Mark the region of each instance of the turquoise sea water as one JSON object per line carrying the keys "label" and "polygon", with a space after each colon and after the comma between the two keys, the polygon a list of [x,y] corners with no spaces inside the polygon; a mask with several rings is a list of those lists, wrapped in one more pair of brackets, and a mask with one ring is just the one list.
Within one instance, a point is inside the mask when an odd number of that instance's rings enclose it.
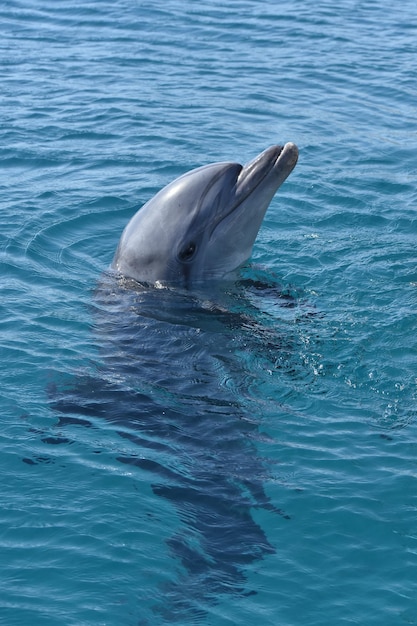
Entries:
{"label": "turquoise sea water", "polygon": [[[262,2],[255,0],[197,2],[128,0],[77,2],[9,0],[1,4],[0,186],[1,252],[0,313],[1,362],[0,499],[0,624],[18,626],[177,624],[292,626],[339,624],[417,625],[417,125],[417,10],[414,0],[394,4],[387,0]],[[271,204],[240,285],[226,291],[221,307],[174,294],[133,294],[116,291],[100,301],[96,287],[110,262],[122,229],[137,208],[178,175],[195,167],[223,159],[245,163],[269,145],[289,141],[299,145],[300,161]]]}

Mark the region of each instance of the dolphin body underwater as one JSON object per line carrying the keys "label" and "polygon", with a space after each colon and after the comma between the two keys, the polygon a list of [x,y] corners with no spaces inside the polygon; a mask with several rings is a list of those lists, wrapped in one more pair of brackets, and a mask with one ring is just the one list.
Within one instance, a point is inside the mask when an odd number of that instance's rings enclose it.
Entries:
{"label": "dolphin body underwater", "polygon": [[[168,185],[133,216],[122,235],[110,269],[101,282],[94,301],[96,341],[101,354],[94,373],[79,380],[77,386],[57,395],[51,403],[60,416],[59,427],[78,424],[97,427],[103,417],[133,449],[116,457],[122,462],[148,473],[153,493],[171,503],[179,521],[179,528],[166,542],[170,556],[175,559],[178,577],[157,585],[153,606],[140,617],[139,624],[155,623],[156,614],[168,623],[199,623],[226,594],[251,595],[245,588],[247,567],[275,550],[252,515],[252,508],[269,509],[279,520],[288,516],[270,502],[263,488],[269,474],[256,448],[263,413],[248,389],[255,377],[246,355],[252,352],[264,358],[274,336],[259,323],[254,306],[252,316],[242,312],[242,289],[262,295],[264,286],[242,281],[235,272],[249,257],[261,223],[274,194],[294,168],[299,153],[296,146],[290,143],[267,149],[244,167],[236,163],[218,163],[192,170]],[[292,306],[279,293],[283,306]],[[278,350],[284,349],[277,337]]]}

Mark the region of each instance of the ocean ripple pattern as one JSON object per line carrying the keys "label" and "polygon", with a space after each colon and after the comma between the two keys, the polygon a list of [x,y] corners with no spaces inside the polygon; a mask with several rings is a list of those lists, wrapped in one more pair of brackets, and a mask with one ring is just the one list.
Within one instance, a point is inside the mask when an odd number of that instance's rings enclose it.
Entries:
{"label": "ocean ripple pattern", "polygon": [[[417,10],[415,1],[321,0],[203,2],[110,0],[5,0],[0,6],[0,260],[1,420],[0,443],[0,560],[1,564],[0,623],[9,626],[122,626],[171,624],[292,626],[417,624]],[[224,307],[205,301],[202,313],[188,313],[181,301],[181,333],[175,338],[161,310],[138,327],[135,349],[113,330],[130,328],[137,302],[102,325],[96,321],[107,305],[96,298],[97,286],[110,263],[122,229],[134,212],[168,182],[185,171],[215,161],[248,161],[265,148],[288,140],[298,144],[300,161],[271,204],[242,279],[241,296],[229,293]],[[193,506],[180,494],[194,481],[242,503],[235,519],[248,519],[248,552],[238,561],[236,537],[228,539],[233,561],[228,570],[214,549],[201,552],[203,501]],[[135,405],[137,424],[100,418],[120,398],[144,398],[153,420],[158,406],[175,436],[169,448],[165,433],[153,431]],[[179,419],[194,413],[200,419],[202,448],[189,447],[191,432]],[[230,455],[202,409],[207,406],[221,434],[221,414],[229,419]],[[219,567],[211,582],[198,573],[197,555]],[[143,364],[140,379],[135,379],[135,358]],[[63,419],[62,389],[69,393]],[[270,507],[258,505],[263,493]]]}

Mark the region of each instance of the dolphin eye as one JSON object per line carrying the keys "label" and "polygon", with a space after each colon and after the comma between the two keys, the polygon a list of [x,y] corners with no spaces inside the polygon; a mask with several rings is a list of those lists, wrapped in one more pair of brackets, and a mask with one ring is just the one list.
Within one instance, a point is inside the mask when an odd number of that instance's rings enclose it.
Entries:
{"label": "dolphin eye", "polygon": [[193,257],[195,253],[196,249],[196,245],[194,242],[190,242],[181,250],[180,251],[178,256],[180,261],[185,262],[186,262],[190,261]]}

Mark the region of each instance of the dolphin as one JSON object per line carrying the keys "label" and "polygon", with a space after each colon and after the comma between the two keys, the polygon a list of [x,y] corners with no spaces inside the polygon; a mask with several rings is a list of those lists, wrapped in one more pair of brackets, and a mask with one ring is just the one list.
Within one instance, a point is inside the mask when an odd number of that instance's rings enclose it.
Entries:
{"label": "dolphin", "polygon": [[[100,441],[100,420],[106,420],[103,443],[94,450],[106,451],[109,430],[119,435],[119,443],[110,435],[111,446],[108,453],[122,463],[137,470],[141,488],[148,488],[172,507],[173,516],[167,527],[165,543],[174,571],[163,573],[164,557],[156,553],[154,596],[139,596],[140,624],[201,624],[227,593],[244,597],[256,593],[246,575],[260,559],[277,553],[261,525],[252,514],[256,508],[284,519],[290,517],[270,501],[264,486],[269,477],[268,458],[257,450],[264,406],[250,390],[255,374],[252,360],[240,357],[249,350],[257,363],[271,360],[271,369],[276,367],[277,352],[288,354],[284,360],[292,361],[292,343],[264,324],[262,308],[242,306],[244,295],[228,288],[212,292],[206,281],[226,277],[248,258],[269,203],[296,163],[299,150],[290,142],[283,147],[272,146],[244,167],[236,163],[218,163],[193,170],[168,185],[136,213],[123,232],[112,266],[114,271],[104,272],[94,296],[94,340],[98,358],[92,369],[77,373],[73,382],[49,391],[51,405],[59,419],[57,436],[43,438],[46,444],[69,443],[79,426],[95,428],[94,442]],[[155,533],[164,528],[159,506],[147,496],[136,501],[137,513],[156,521]],[[158,282],[173,288],[160,289]]]}
{"label": "dolphin", "polygon": [[214,163],[192,170],[176,179],[160,191],[134,215],[122,233],[112,264],[112,269],[121,275],[143,283],[181,286],[187,288],[225,277],[245,262],[251,255],[253,245],[267,209],[277,190],[295,167],[298,157],[298,149],[294,143],[287,143],[283,146],[273,145],[244,166],[233,162]]}

